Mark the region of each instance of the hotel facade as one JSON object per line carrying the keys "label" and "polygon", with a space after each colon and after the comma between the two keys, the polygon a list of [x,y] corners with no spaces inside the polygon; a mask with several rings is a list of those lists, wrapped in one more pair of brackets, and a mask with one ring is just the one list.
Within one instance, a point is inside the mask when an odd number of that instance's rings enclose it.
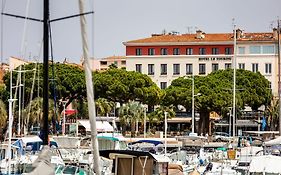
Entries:
{"label": "hotel facade", "polygon": [[[123,43],[126,47],[126,69],[130,71],[137,71],[148,75],[159,87],[163,89],[168,87],[174,79],[183,76],[200,75],[204,76],[214,71],[221,69],[233,68],[234,48],[234,33],[219,33],[207,34],[199,30],[194,34],[154,34],[150,37],[136,40],[128,41]],[[278,46],[278,34],[275,28],[272,32],[264,33],[244,33],[241,29],[236,29],[236,68],[249,70],[255,72],[259,71],[263,75],[270,81],[270,87],[272,90],[274,96],[278,96],[278,54],[277,50]]]}

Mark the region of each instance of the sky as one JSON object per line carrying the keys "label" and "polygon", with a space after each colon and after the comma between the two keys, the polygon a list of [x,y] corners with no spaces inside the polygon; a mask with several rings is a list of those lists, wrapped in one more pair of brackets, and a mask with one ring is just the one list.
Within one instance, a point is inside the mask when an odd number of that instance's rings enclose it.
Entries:
{"label": "sky", "polygon": [[[123,56],[126,54],[123,42],[143,38],[150,37],[154,33],[158,33],[175,31],[182,33],[194,33],[198,28],[206,33],[213,33],[232,32],[234,23],[239,28],[247,32],[271,32],[272,28],[277,26],[278,16],[281,20],[281,0],[85,0],[86,4],[86,11],[94,11],[94,15],[87,15],[88,36],[90,47],[90,53],[92,57],[101,58],[112,56]],[[43,28],[40,22],[31,21],[5,16],[1,16],[1,61],[6,62],[10,56],[18,57],[22,57],[28,60],[33,61],[38,59],[42,63],[42,55],[41,48]],[[79,17],[51,23],[53,52],[55,62],[62,62],[66,57],[69,62],[79,63],[82,56],[82,46]],[[1,8],[4,12],[24,16],[42,19],[43,15],[43,0],[1,0]],[[50,18],[53,19],[80,13],[79,12],[78,0],[50,0]]]}

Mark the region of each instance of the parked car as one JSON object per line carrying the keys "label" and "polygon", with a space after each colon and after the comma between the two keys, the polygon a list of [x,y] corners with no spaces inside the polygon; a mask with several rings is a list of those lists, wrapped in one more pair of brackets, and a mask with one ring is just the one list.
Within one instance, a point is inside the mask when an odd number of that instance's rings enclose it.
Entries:
{"label": "parked car", "polygon": [[223,142],[221,141],[227,142],[233,139],[234,138],[228,135],[230,134],[223,132],[215,132],[214,135],[214,140],[218,142]]}
{"label": "parked car", "polygon": [[40,131],[40,127],[33,127],[30,132],[31,135],[39,135]]}

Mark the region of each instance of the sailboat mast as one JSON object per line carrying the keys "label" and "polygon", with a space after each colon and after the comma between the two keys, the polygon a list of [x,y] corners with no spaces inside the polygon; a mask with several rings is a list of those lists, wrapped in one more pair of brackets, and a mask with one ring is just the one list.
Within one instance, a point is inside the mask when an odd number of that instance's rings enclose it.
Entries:
{"label": "sailboat mast", "polygon": [[[80,17],[81,32],[83,49],[84,63],[85,74],[86,84],[87,95],[88,107],[89,116],[91,132],[92,149],[93,155],[94,164],[94,168],[96,175],[101,175],[100,161],[98,160],[100,159],[99,154],[97,135],[96,122],[96,115],[94,97],[94,89],[92,80],[92,72],[90,68],[89,51],[86,26],[86,19],[84,15],[81,15]],[[84,12],[84,0],[79,0],[79,9],[81,14]]]}
{"label": "sailboat mast", "polygon": [[233,128],[233,137],[235,137],[236,133],[235,128],[236,130],[235,126],[236,120],[236,46],[237,48],[236,44],[237,34],[236,36],[237,32],[236,29],[236,25],[234,25],[234,46],[233,55],[234,53],[233,60],[233,109],[232,107],[233,111],[233,126],[232,124]]}
{"label": "sailboat mast", "polygon": [[280,61],[281,63],[280,50],[280,22],[278,18],[277,25],[278,25],[277,28],[278,42],[277,46],[278,60],[278,88],[279,104],[279,134],[281,137],[281,116],[280,118],[281,112],[281,79],[280,81],[281,77],[280,79],[281,75],[280,73],[281,71],[281,65]]}
{"label": "sailboat mast", "polygon": [[48,110],[49,106],[48,101],[49,97],[48,92],[49,87],[48,84],[49,77],[48,76],[48,70],[49,46],[49,0],[44,0],[43,20],[43,43],[43,131],[42,129],[43,135],[43,145],[48,145],[48,133],[49,129],[48,120]]}

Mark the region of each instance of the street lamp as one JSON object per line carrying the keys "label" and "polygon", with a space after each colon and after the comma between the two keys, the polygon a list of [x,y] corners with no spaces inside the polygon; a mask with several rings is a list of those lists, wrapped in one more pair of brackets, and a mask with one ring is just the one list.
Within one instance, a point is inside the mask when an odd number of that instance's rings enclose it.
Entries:
{"label": "street lamp", "polygon": [[66,123],[65,116],[65,109],[67,101],[61,101],[63,105],[64,109],[63,112],[64,110],[63,119],[62,131],[62,135],[65,135],[65,121]]}
{"label": "street lamp", "polygon": [[142,108],[144,109],[144,138],[146,138],[146,107]]}
{"label": "street lamp", "polygon": [[165,132],[165,157],[167,154],[167,113],[165,110],[164,114],[165,118],[165,130],[164,128]]}
{"label": "street lamp", "polygon": [[198,94],[194,95],[194,87],[193,85],[193,89],[192,102],[192,133],[196,132],[195,131],[195,98],[196,96],[200,96],[202,94],[200,93],[196,93]]}
{"label": "street lamp", "polygon": [[193,74],[191,78],[189,77],[185,77],[185,79],[191,79],[192,81],[192,133],[196,132],[195,131],[195,98],[196,96],[200,96],[202,94],[200,93],[199,93],[195,95],[194,92],[194,86],[195,88],[194,80],[194,76]]}

